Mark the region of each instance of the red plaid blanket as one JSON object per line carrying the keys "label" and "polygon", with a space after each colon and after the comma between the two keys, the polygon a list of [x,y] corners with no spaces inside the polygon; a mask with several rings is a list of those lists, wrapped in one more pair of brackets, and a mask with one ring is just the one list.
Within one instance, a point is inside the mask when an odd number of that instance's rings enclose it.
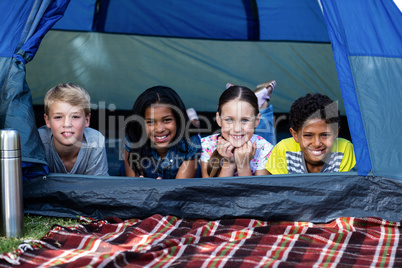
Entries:
{"label": "red plaid blanket", "polygon": [[213,221],[201,220],[186,220],[171,216],[155,215],[144,220],[134,219],[124,221],[115,218],[78,224],[74,227],[55,226],[42,239],[19,245],[20,249],[12,253],[0,255],[0,267],[7,267],[13,262],[21,267],[145,267],[286,267],[402,267],[402,253],[401,224],[376,218],[339,218],[327,224],[314,224],[307,222],[269,222],[252,219],[229,219]]}

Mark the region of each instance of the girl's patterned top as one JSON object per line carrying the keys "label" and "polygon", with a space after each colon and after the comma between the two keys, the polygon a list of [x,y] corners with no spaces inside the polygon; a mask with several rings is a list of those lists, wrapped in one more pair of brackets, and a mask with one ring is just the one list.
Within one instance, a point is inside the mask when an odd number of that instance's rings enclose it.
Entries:
{"label": "girl's patterned top", "polygon": [[[252,174],[254,174],[256,170],[263,170],[273,148],[273,145],[260,136],[254,134],[250,140],[253,144],[255,140],[256,142],[257,148],[254,156],[250,163]],[[202,147],[201,156],[200,160],[204,162],[208,162],[212,154],[217,147],[217,141],[219,134],[215,134],[202,138],[201,141]],[[233,175],[237,177],[237,172]]]}

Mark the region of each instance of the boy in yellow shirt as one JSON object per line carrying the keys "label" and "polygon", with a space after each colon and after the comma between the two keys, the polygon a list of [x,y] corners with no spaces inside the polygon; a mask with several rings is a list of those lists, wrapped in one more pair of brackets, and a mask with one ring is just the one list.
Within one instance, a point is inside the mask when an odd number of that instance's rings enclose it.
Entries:
{"label": "boy in yellow shirt", "polygon": [[298,99],[292,104],[289,117],[290,127],[290,131],[293,137],[280,141],[274,148],[265,166],[270,174],[290,174],[330,172],[343,172],[350,171],[356,164],[352,143],[346,139],[338,138],[340,119],[340,114],[336,103],[327,96],[317,93],[307,95]]}

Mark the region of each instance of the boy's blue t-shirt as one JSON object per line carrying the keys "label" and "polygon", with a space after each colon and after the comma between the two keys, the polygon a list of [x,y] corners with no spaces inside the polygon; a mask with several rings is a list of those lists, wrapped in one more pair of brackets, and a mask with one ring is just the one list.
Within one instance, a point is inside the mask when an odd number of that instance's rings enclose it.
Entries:
{"label": "boy's blue t-shirt", "polygon": [[[162,160],[157,153],[155,149],[151,148],[151,150],[147,156],[143,156],[140,162],[143,168],[144,173],[144,177],[149,178],[153,178],[162,177],[162,179],[175,179],[178,171],[184,160],[185,161],[197,159],[200,157],[201,149],[201,144],[200,139],[197,135],[193,135],[187,143],[182,138],[177,145],[170,147],[164,159]],[[131,143],[126,135],[124,142],[124,146],[126,151],[130,153]],[[198,161],[196,162],[197,166],[198,166]]]}

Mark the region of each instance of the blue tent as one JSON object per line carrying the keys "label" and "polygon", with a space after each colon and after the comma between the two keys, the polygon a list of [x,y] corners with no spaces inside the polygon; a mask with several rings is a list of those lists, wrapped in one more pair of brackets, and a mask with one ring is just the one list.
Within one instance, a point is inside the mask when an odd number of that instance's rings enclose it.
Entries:
{"label": "blue tent", "polygon": [[9,3],[4,1],[0,3],[0,8],[2,15],[0,21],[2,26],[0,30],[0,67],[1,65],[0,78],[1,91],[0,98],[0,129],[11,128],[16,129],[20,132],[24,178],[30,178],[48,173],[47,165],[44,152],[35,124],[35,118],[32,106],[32,99],[30,90],[25,79],[26,74],[25,69],[25,64],[32,60],[37,51],[43,37],[49,30],[53,26],[55,22],[61,18],[68,4],[68,1],[37,1],[15,2]]}
{"label": "blue tent", "polygon": [[[24,161],[44,164],[42,149],[36,147],[37,136],[32,117],[32,103],[42,105],[44,93],[55,84],[68,81],[80,84],[90,92],[95,108],[129,109],[138,95],[145,89],[156,84],[164,84],[177,90],[187,105],[202,111],[214,111],[222,88],[227,81],[252,87],[265,80],[277,79],[278,86],[272,99],[276,112],[287,112],[294,99],[308,92],[317,91],[339,100],[341,110],[347,117],[357,160],[357,174],[344,175],[345,180],[359,180],[365,178],[373,198],[380,192],[385,199],[387,194],[381,191],[381,181],[387,181],[390,191],[395,191],[394,198],[382,203],[383,209],[390,211],[389,217],[397,216],[397,203],[401,200],[402,152],[399,107],[402,66],[402,11],[393,0],[365,1],[332,0],[248,1],[219,0],[214,2],[195,0],[183,1],[149,0],[115,1],[76,0],[68,1],[31,1],[23,3],[0,4],[1,10],[11,16],[1,16],[0,44],[1,68],[1,128],[14,127],[22,132]],[[296,185],[310,177],[302,176],[288,180],[286,176],[271,176],[270,183],[286,181]],[[319,176],[313,176],[317,185],[326,182],[327,196],[331,196],[332,183],[326,180],[315,180]],[[365,212],[372,216],[381,212],[372,207]],[[170,182],[172,187],[180,187],[179,182]],[[254,215],[250,211],[238,216]],[[324,218],[312,216],[310,221]],[[228,180],[223,180],[220,186],[224,187]],[[36,185],[31,181],[27,189]],[[31,210],[37,211],[41,204]],[[27,70],[25,80],[25,63]]]}

